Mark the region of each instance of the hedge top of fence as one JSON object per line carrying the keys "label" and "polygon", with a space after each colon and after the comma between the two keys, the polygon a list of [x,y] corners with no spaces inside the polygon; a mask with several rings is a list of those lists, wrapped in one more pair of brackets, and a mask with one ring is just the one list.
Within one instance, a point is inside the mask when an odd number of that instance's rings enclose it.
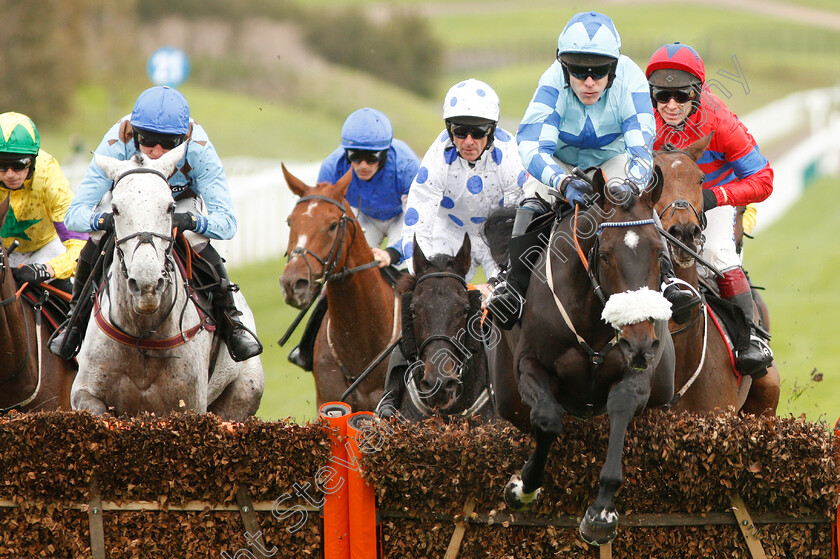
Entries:
{"label": "hedge top of fence", "polygon": [[[190,413],[121,419],[78,412],[29,413],[0,417],[0,498],[24,502],[87,502],[91,479],[97,478],[103,501],[154,501],[170,505],[195,500],[218,504],[233,504],[238,485],[246,484],[254,501],[269,501],[294,492],[293,486],[310,483],[309,495],[316,495],[317,471],[329,462],[329,430],[321,423],[266,422],[255,419],[242,423],[225,422],[216,416]],[[624,483],[617,496],[621,512],[701,512],[729,510],[728,492],[738,491],[754,513],[779,512],[791,516],[828,515],[837,506],[840,483],[840,457],[833,437],[825,425],[792,418],[761,418],[650,412],[632,421],[625,443]],[[532,447],[531,439],[504,422],[492,424],[445,423],[436,419],[414,424],[382,423],[375,427],[376,438],[368,432],[359,464],[367,480],[376,485],[380,508],[422,514],[459,514],[468,495],[477,498],[479,511],[504,510],[501,491],[511,474],[519,472]],[[564,433],[552,447],[543,497],[533,512],[538,515],[580,514],[594,497],[607,446],[608,419],[585,420],[567,419]],[[296,497],[283,505],[306,502]]]}
{"label": "hedge top of fence", "polygon": [[[840,460],[833,436],[825,425],[792,418],[736,417],[729,415],[678,415],[655,411],[634,419],[628,431],[623,464],[624,482],[616,498],[621,511],[651,513],[728,511],[730,492],[739,492],[754,512],[781,512],[794,517],[829,514],[837,507],[840,484]],[[533,448],[532,439],[505,423],[476,426],[427,420],[423,425],[380,425],[381,436],[376,447],[362,457],[361,463],[369,479],[376,484],[381,506],[386,509],[431,513],[459,513],[469,495],[478,499],[477,511],[504,511],[502,491],[512,473],[518,473]],[[598,478],[606,455],[609,422],[605,416],[588,422],[569,417],[565,422],[563,435],[553,444],[547,466],[544,493],[533,511],[536,515],[581,514],[596,495]]]}

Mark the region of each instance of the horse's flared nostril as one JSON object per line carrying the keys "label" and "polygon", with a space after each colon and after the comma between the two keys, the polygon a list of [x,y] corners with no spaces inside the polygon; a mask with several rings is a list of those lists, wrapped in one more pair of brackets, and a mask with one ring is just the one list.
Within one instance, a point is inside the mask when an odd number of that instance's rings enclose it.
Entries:
{"label": "horse's flared nostril", "polygon": [[431,398],[440,388],[440,382],[438,378],[432,381],[424,377],[425,378],[421,379],[418,385],[420,394],[424,398]]}
{"label": "horse's flared nostril", "polygon": [[134,294],[138,294],[139,292],[139,287],[136,280],[132,278],[131,277],[128,281],[128,286],[130,293]]}
{"label": "horse's flared nostril", "polygon": [[165,288],[166,282],[164,278],[160,278],[157,282],[155,293],[161,293],[163,292]]}

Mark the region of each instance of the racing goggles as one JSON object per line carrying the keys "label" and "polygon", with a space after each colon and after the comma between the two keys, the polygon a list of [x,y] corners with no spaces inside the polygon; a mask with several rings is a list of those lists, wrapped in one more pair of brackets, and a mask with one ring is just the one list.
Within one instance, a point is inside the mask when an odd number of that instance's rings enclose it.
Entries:
{"label": "racing goggles", "polygon": [[584,82],[589,77],[596,81],[608,76],[613,67],[613,63],[595,66],[590,66],[573,64],[561,61],[561,63],[570,75]]}
{"label": "racing goggles", "polygon": [[379,163],[387,150],[374,151],[354,149],[346,149],[346,158],[352,163],[359,163],[363,161],[371,165]]}
{"label": "racing goggles", "polygon": [[6,160],[0,161],[0,172],[5,173],[10,169],[16,172],[19,172],[28,169],[32,164],[32,160],[31,156],[26,158],[11,160]]}
{"label": "racing goggles", "polygon": [[450,129],[453,136],[459,139],[466,139],[469,135],[475,140],[480,140],[492,132],[494,124],[475,125],[459,124],[451,124]]}
{"label": "racing goggles", "polygon": [[667,104],[671,98],[675,99],[677,103],[684,104],[694,99],[697,93],[695,87],[689,86],[690,87],[678,88],[666,88],[652,87],[652,94],[654,98],[658,103]]}
{"label": "racing goggles", "polygon": [[156,133],[144,130],[135,129],[135,136],[139,144],[145,147],[152,148],[158,145],[165,150],[171,150],[184,143],[185,135]]}

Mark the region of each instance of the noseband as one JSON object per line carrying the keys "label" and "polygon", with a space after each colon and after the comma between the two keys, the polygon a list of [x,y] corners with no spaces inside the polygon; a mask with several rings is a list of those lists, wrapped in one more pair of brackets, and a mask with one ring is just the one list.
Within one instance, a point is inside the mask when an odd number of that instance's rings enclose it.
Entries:
{"label": "noseband", "polygon": [[677,210],[691,210],[700,225],[701,229],[705,230],[707,223],[705,213],[699,212],[696,209],[688,200],[682,199],[677,199],[668,204],[659,214],[660,221],[668,209],[672,209],[668,219],[672,218]]}
{"label": "noseband", "polygon": [[[374,260],[366,264],[352,268],[347,268],[346,263],[340,271],[334,273],[338,260],[344,252],[344,244],[348,222],[356,223],[356,219],[349,216],[346,208],[343,203],[329,197],[317,194],[312,194],[299,198],[295,205],[314,200],[325,201],[338,207],[343,214],[338,223],[338,232],[332,246],[329,251],[327,257],[322,258],[307,248],[302,246],[296,247],[289,252],[287,263],[299,255],[307,265],[311,282],[321,284],[330,281],[340,280],[354,273],[378,266],[378,261]],[[322,267],[324,271],[319,279],[313,280],[314,274],[307,256],[314,258]],[[347,247],[348,251],[355,241],[356,229],[352,228],[353,235]]]}

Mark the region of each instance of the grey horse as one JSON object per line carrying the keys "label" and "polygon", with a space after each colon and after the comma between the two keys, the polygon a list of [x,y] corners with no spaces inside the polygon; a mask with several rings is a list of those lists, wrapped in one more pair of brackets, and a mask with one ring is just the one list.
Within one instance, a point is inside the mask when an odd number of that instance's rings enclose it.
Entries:
{"label": "grey horse", "polygon": [[[233,361],[224,347],[222,339],[207,328],[207,317],[190,299],[185,281],[173,260],[171,222],[175,205],[167,180],[185,151],[182,145],[156,160],[140,155],[125,161],[95,154],[96,163],[115,184],[112,191],[115,237],[115,254],[102,288],[98,290],[94,309],[78,356],[79,370],[71,391],[72,409],[119,415],[152,412],[159,415],[172,411],[213,412],[226,419],[243,420],[256,414],[264,387],[264,376],[260,359],[255,357],[239,363]],[[256,332],[253,316],[240,292],[236,292],[236,302],[246,326]]]}

